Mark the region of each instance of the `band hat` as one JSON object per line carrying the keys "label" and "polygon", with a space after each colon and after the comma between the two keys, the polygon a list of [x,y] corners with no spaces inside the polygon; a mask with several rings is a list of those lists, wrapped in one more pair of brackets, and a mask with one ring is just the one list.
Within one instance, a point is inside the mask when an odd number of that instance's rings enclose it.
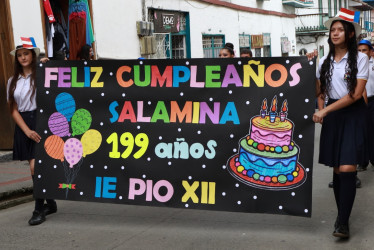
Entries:
{"label": "band hat", "polygon": [[357,44],[360,45],[367,45],[368,46],[370,50],[374,50],[373,49],[371,42],[367,40],[364,39],[362,40]]}
{"label": "band hat", "polygon": [[22,37],[21,36],[19,45],[16,46],[16,49],[13,50],[9,53],[13,56],[15,56],[17,50],[22,49],[33,49],[35,52],[36,53],[36,57],[38,57],[40,53],[40,49],[37,47],[35,41],[33,37]]}
{"label": "band hat", "polygon": [[352,23],[354,27],[356,35],[356,39],[361,33],[361,31],[362,29],[359,23],[360,13],[359,11],[354,11],[343,8],[342,7],[335,17],[331,18],[324,23],[324,26],[329,30],[330,30],[331,24],[335,21],[339,20],[340,21],[346,21]]}

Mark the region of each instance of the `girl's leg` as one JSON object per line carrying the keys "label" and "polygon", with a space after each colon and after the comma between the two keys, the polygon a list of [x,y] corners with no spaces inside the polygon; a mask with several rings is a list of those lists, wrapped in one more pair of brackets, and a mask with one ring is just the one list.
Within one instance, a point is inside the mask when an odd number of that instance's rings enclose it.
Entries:
{"label": "girl's leg", "polygon": [[[38,225],[45,221],[44,209],[43,207],[44,203],[44,199],[41,199],[35,198],[35,208],[32,216],[28,223],[31,225]],[[33,182],[34,182],[34,169],[35,159],[31,159],[30,161],[29,159],[30,170]]]}
{"label": "girl's leg", "polygon": [[354,202],[356,193],[356,165],[341,165],[339,168],[339,182],[338,209],[338,225],[333,234],[334,236],[344,238],[349,238],[349,227],[348,225],[350,216]]}

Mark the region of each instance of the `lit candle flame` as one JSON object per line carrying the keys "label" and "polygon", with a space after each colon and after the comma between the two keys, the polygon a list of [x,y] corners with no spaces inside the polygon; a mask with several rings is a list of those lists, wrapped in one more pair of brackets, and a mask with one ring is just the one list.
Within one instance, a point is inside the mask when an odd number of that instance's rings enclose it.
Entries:
{"label": "lit candle flame", "polygon": [[288,109],[287,104],[287,100],[284,100],[282,106],[283,106],[282,109],[283,112],[287,112]]}
{"label": "lit candle flame", "polygon": [[272,101],[271,111],[275,112],[277,108],[277,98],[275,95]]}
{"label": "lit candle flame", "polygon": [[267,100],[266,97],[263,101],[262,110],[264,110],[264,112],[267,108]]}

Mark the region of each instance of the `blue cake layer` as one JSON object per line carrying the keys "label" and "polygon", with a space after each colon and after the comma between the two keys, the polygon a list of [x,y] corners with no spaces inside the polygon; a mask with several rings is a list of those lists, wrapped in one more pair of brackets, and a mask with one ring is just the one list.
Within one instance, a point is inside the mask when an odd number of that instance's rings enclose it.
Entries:
{"label": "blue cake layer", "polygon": [[239,155],[239,161],[242,166],[247,170],[251,169],[260,175],[273,177],[274,176],[284,175],[291,174],[296,169],[298,157],[298,150],[296,144],[293,151],[285,153],[280,153],[280,154],[261,151],[247,145],[246,142],[243,146],[242,140]]}

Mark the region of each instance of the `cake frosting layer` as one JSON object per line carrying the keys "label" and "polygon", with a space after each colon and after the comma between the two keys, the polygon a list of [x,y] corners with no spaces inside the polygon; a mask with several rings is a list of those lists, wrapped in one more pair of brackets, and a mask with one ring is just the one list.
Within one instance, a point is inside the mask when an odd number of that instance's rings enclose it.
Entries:
{"label": "cake frosting layer", "polygon": [[247,170],[251,170],[250,169],[263,176],[270,176],[270,177],[282,175],[292,174],[293,171],[295,171],[297,165],[298,155],[299,150],[296,145],[291,151],[287,152],[277,153],[264,151],[260,151],[248,145],[246,139],[242,139],[240,142],[239,161],[242,166]]}
{"label": "cake frosting layer", "polygon": [[274,147],[279,146],[286,146],[290,145],[292,138],[292,134],[293,124],[289,120],[281,121],[279,117],[275,117],[275,122],[271,123],[268,115],[264,118],[257,116],[251,120],[250,138],[259,143],[261,143],[265,145]]}

